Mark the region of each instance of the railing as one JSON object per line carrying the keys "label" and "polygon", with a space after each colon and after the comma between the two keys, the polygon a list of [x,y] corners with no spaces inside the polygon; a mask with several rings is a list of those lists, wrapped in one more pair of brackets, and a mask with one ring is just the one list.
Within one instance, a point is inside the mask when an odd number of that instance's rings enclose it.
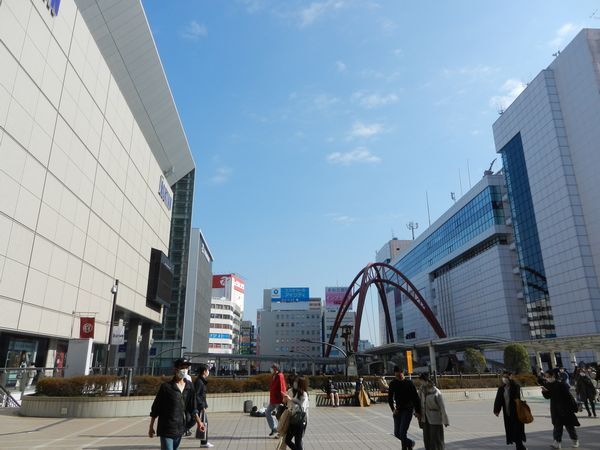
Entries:
{"label": "railing", "polygon": [[0,408],[17,408],[21,406],[18,402],[10,393],[4,386],[0,385]]}

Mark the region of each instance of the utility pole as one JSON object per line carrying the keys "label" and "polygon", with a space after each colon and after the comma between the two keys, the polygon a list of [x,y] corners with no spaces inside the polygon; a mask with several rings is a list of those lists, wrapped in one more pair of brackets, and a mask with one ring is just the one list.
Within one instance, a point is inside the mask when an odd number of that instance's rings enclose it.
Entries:
{"label": "utility pole", "polygon": [[416,239],[415,238],[415,230],[418,229],[419,225],[418,223],[410,221],[407,225],[406,225],[409,230],[411,230],[412,236],[412,240]]}

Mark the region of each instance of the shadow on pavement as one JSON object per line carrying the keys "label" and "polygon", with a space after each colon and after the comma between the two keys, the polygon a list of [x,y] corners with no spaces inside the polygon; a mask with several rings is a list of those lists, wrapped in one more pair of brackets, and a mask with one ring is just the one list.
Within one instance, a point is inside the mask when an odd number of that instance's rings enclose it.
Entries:
{"label": "shadow on pavement", "polygon": [[[489,437],[454,442],[446,444],[446,450],[482,450],[499,448],[514,449],[514,445],[507,446],[504,435],[499,436]],[[580,444],[579,450],[596,450],[600,449],[600,425],[596,426],[577,428]],[[528,450],[549,450],[553,440],[552,435],[552,430],[540,432],[527,433],[527,441],[526,445]],[[562,445],[562,449],[570,449],[572,442],[564,430]]]}

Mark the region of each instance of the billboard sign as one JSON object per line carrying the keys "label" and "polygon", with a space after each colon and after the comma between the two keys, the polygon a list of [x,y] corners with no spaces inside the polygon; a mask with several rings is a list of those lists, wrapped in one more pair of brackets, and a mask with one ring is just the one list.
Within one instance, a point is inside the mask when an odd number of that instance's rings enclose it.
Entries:
{"label": "billboard sign", "polygon": [[272,302],[290,303],[301,302],[309,302],[309,288],[302,288],[275,288],[271,289],[271,298]]}
{"label": "billboard sign", "polygon": [[234,274],[223,274],[221,275],[214,275],[213,278],[212,287],[215,289],[222,289],[227,287],[228,281],[231,280],[234,290],[244,294],[245,288],[245,284],[243,279],[239,277]]}
{"label": "billboard sign", "polygon": [[95,322],[95,318],[91,317],[80,317],[80,339],[94,339]]}
{"label": "billboard sign", "polygon": [[345,294],[347,290],[347,287],[325,287],[325,302],[326,308],[331,309],[339,309],[343,302]]}

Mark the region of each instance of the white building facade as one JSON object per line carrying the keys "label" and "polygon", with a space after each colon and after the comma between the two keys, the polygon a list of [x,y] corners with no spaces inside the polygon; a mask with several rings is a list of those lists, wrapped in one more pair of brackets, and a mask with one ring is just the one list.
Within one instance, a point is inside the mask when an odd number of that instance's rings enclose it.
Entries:
{"label": "white building facade", "polygon": [[521,295],[527,304],[527,320],[530,338],[592,334],[600,333],[600,203],[598,199],[598,175],[600,168],[600,29],[583,29],[545,70],[541,72],[503,113],[493,126],[497,151],[502,155],[512,211],[519,262],[517,267],[522,279]]}
{"label": "white building facade", "polygon": [[46,368],[65,363],[69,339],[79,337],[79,317],[95,318],[94,342],[98,346],[107,343],[113,298],[110,288],[119,280],[115,319],[126,324],[128,331],[127,357],[131,363],[146,365],[152,326],[161,322],[161,306],[146,302],[151,249],[168,253],[172,198],[170,185],[195,167],[140,1],[62,0],[52,14],[44,1],[5,0],[0,3],[0,308],[0,365],[12,367],[16,355],[26,355],[27,362]]}
{"label": "white building facade", "polygon": [[226,354],[239,353],[240,347],[241,324],[243,315],[244,305],[244,300],[245,282],[239,275],[233,274],[213,275],[212,292],[211,313],[209,337],[209,353]]}

